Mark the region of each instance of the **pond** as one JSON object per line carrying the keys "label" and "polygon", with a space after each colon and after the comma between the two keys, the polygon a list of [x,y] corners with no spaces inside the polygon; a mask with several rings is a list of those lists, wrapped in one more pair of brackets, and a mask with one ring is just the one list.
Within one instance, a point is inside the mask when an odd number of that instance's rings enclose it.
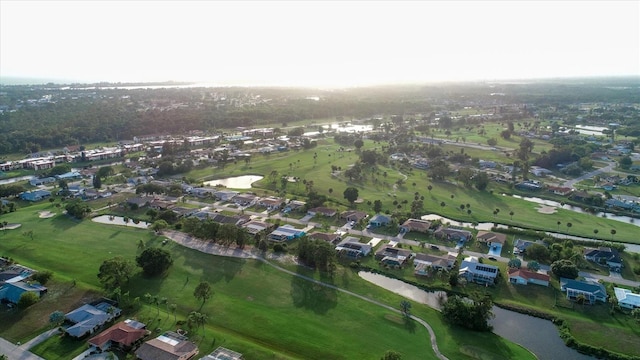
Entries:
{"label": "pond", "polygon": [[428,306],[439,311],[441,310],[441,300],[446,302],[446,292],[442,291],[438,291],[428,292],[420,289],[415,286],[406,283],[400,280],[390,278],[386,276],[369,272],[361,271],[357,274],[362,278],[370,282],[397,294]]}
{"label": "pond", "polygon": [[141,221],[136,224],[130,218],[126,223],[123,217],[117,216],[106,215],[103,215],[92,218],[92,221],[99,223],[112,225],[116,225],[146,229],[147,229],[150,224],[146,222]]}
{"label": "pond", "polygon": [[263,179],[263,176],[257,175],[242,175],[244,176],[231,177],[220,179],[203,182],[205,186],[223,186],[228,188],[239,189],[250,189],[253,183],[262,179]]}
{"label": "pond", "polygon": [[[595,358],[578,353],[577,351],[566,346],[560,337],[556,326],[550,321],[499,308],[494,306],[492,310],[495,316],[490,322],[494,328],[493,332],[502,337],[519,344],[531,351],[541,360],[561,359],[566,360],[590,360]],[[407,284],[400,280],[390,278],[383,275],[362,271],[357,274],[365,280],[407,298],[426,305],[440,311],[440,299],[446,300],[446,294],[442,291],[433,292],[425,291],[415,286]]]}

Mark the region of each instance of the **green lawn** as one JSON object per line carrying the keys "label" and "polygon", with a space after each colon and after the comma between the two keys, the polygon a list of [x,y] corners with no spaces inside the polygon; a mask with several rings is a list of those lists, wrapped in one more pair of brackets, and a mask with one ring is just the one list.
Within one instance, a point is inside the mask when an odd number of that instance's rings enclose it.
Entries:
{"label": "green lawn", "polygon": [[[554,214],[543,214],[538,211],[538,204],[502,195],[503,192],[513,192],[507,187],[492,182],[487,190],[482,192],[449,182],[433,182],[427,176],[427,172],[417,169],[396,167],[393,163],[386,166],[379,165],[372,170],[365,170],[365,181],[352,183],[341,175],[331,176],[331,165],[337,166],[344,171],[358,160],[356,152],[338,152],[339,146],[330,139],[320,139],[317,147],[307,151],[291,151],[265,155],[256,155],[249,164],[241,163],[228,165],[223,169],[208,168],[195,170],[186,175],[190,178],[216,178],[249,174],[261,174],[266,177],[254,185],[258,192],[274,194],[276,190],[286,192],[286,196],[302,198],[306,195],[306,187],[303,182],[313,181],[313,189],[330,198],[329,205],[343,211],[351,205],[342,196],[345,187],[356,187],[364,203],[355,205],[358,209],[374,213],[367,201],[381,200],[384,211],[394,212],[398,207],[392,203],[405,200],[409,203],[401,207],[403,212],[409,208],[416,192],[424,198],[423,213],[434,213],[460,221],[475,222],[493,222],[541,230],[547,230],[592,238],[594,229],[598,229],[600,236],[608,240],[640,243],[640,239],[636,236],[638,226],[562,209]],[[302,180],[282,188],[278,178],[283,175],[298,177]],[[470,204],[471,214],[460,210],[460,204]],[[393,184],[404,177],[408,176],[404,184],[394,189]],[[365,140],[365,149],[375,149],[378,145]],[[495,209],[501,209],[497,216],[492,215]],[[608,235],[612,229],[616,230],[615,236]],[[532,193],[526,195],[537,196],[541,194]],[[559,220],[562,226],[556,226]],[[428,190],[430,184],[433,190]],[[509,215],[513,211],[513,217]]]}
{"label": "green lawn", "polygon": [[[191,338],[199,344],[203,354],[222,344],[244,353],[247,358],[354,359],[377,359],[387,350],[392,349],[401,352],[405,359],[433,358],[426,330],[418,326],[409,326],[398,322],[396,314],[358,299],[286,274],[260,262],[216,257],[185,248],[171,242],[164,247],[174,256],[174,264],[166,277],[143,280],[138,274],[131,281],[130,298],[141,297],[146,293],[168,298],[168,302],[178,304],[177,315],[179,319],[201,306],[193,296],[193,290],[201,279],[212,283],[215,294],[201,309],[209,318],[204,334],[199,330],[191,330]],[[62,295],[46,297],[31,309],[14,314],[0,313],[0,325],[0,335],[12,339],[25,339],[47,328],[47,314],[55,310],[69,311],[79,303],[78,299],[91,300],[94,296],[84,292],[99,288],[96,275],[102,260],[118,255],[133,259],[137,252],[137,241],[142,238],[148,246],[160,246],[162,238],[153,236],[149,231],[93,223],[88,220],[77,222],[62,215],[49,219],[38,219],[37,212],[49,204],[38,204],[4,216],[8,222],[22,222],[24,229],[6,231],[0,242],[0,254],[11,257],[23,264],[38,269],[48,269],[54,272],[53,288],[57,294],[73,293],[70,299]],[[402,298],[363,281],[349,269],[344,269],[332,280],[327,280],[396,306]],[[453,358],[470,358],[447,340],[451,337],[472,338],[475,334],[445,327],[435,311],[423,308],[420,313],[431,314],[430,322],[442,334],[443,350]],[[152,330],[169,330],[177,327],[167,310],[147,305],[130,315],[145,321]],[[81,350],[86,345],[81,341],[73,346],[65,339],[52,339],[33,351],[55,359]],[[494,343],[514,349],[518,347],[493,335],[485,334]],[[20,234],[25,228],[34,232],[33,240]],[[69,289],[71,279],[77,280],[77,287]],[[308,275],[308,269],[290,267]],[[28,322],[29,315],[40,320]],[[468,340],[469,346],[481,346]]]}

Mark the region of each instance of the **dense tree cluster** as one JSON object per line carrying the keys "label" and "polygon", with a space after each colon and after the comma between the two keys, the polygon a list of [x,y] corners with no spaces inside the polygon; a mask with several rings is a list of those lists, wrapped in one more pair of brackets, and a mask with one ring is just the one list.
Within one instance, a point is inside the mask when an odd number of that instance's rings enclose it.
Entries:
{"label": "dense tree cluster", "polygon": [[91,212],[91,208],[84,202],[78,199],[75,199],[67,204],[65,207],[67,214],[76,218],[81,219],[87,216]]}
{"label": "dense tree cluster", "polygon": [[297,253],[299,260],[309,266],[314,267],[324,272],[331,273],[334,271],[336,264],[335,248],[330,244],[324,241],[311,240],[305,237],[300,240],[298,244]]}
{"label": "dense tree cluster", "polygon": [[166,250],[158,248],[146,248],[141,254],[136,257],[136,262],[138,266],[142,268],[143,273],[148,276],[155,276],[164,273],[174,263],[171,254]]}
{"label": "dense tree cluster", "polygon": [[452,296],[443,304],[442,312],[444,319],[451,324],[467,328],[476,331],[491,331],[492,327],[488,321],[494,316],[490,309],[494,306],[492,300],[486,296],[481,298],[477,297],[473,299],[467,298],[462,298],[458,296]]}

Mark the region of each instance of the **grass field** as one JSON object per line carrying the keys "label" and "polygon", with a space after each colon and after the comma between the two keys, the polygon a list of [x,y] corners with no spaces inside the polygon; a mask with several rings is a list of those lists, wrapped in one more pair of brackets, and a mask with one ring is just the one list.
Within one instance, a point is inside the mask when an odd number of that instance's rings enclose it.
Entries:
{"label": "grass field", "polygon": [[[201,309],[209,318],[205,331],[191,330],[191,338],[198,343],[204,355],[220,344],[241,352],[248,358],[289,359],[377,359],[389,348],[401,352],[405,359],[435,358],[431,351],[426,330],[418,326],[409,326],[393,321],[395,314],[344,294],[280,272],[260,262],[216,257],[185,248],[171,242],[164,247],[174,256],[174,265],[165,277],[144,280],[138,275],[131,280],[130,298],[141,297],[147,293],[168,298],[168,302],[178,304],[177,314],[178,320],[201,306],[191,293],[201,279],[213,284],[215,294]],[[0,312],[0,335],[12,341],[24,341],[48,327],[48,314],[56,310],[69,311],[79,303],[93,297],[99,289],[96,275],[102,260],[118,255],[132,260],[137,254],[137,239],[143,239],[148,246],[160,246],[162,239],[146,231],[93,223],[88,220],[78,222],[61,215],[48,219],[38,219],[37,212],[49,204],[40,204],[3,216],[7,221],[20,223],[34,233],[33,240],[21,234],[21,230],[4,232],[0,241],[0,254],[12,257],[26,266],[53,271],[52,295],[26,311],[13,313]],[[415,310],[430,317],[428,321],[437,329],[443,352],[455,359],[472,359],[459,351],[460,342],[473,347],[503,349],[505,355],[524,351],[517,346],[492,334],[483,334],[480,341],[475,334],[445,326],[435,311],[413,304]],[[343,269],[330,281],[397,307],[401,297],[360,280],[350,269]],[[140,310],[129,314],[147,323],[150,329],[167,330],[176,328],[173,316],[163,308],[144,305]],[[65,340],[53,338],[33,351],[54,359],[86,347],[84,342],[77,342],[77,348]],[[310,276],[307,269],[291,267]],[[71,286],[73,278],[77,286]]]}
{"label": "grass field", "polygon": [[[545,214],[538,212],[538,204],[502,195],[506,191],[512,191],[505,186],[492,182],[486,191],[479,191],[449,182],[433,182],[427,176],[427,172],[411,168],[403,168],[391,164],[387,166],[378,166],[372,171],[367,170],[366,180],[359,182],[350,182],[341,175],[335,176],[331,174],[331,165],[337,166],[345,170],[359,159],[355,152],[338,152],[339,145],[333,143],[331,139],[320,140],[317,148],[307,151],[294,151],[255,156],[249,165],[243,163],[231,164],[222,169],[207,168],[195,170],[187,175],[192,178],[216,178],[249,174],[261,174],[266,177],[254,185],[261,189],[272,192],[285,190],[287,197],[303,197],[306,193],[306,188],[302,181],[313,181],[313,188],[331,199],[329,205],[343,211],[350,206],[342,195],[345,187],[354,186],[359,190],[359,196],[365,203],[357,205],[359,209],[372,212],[372,208],[367,205],[367,201],[381,200],[383,204],[383,211],[396,211],[395,201],[401,203],[404,199],[409,203],[400,209],[405,211],[413,200],[416,192],[425,197],[423,213],[435,213],[458,221],[475,222],[493,222],[539,230],[546,230],[586,237],[593,237],[593,230],[598,228],[600,236],[608,240],[640,243],[637,236],[638,226],[595,216],[562,209],[554,214]],[[300,177],[300,183],[289,184],[283,190],[278,179],[282,175]],[[470,204],[471,214],[460,210],[460,204]],[[372,149],[377,148],[372,142],[366,141],[365,148]],[[401,179],[405,181],[402,185],[394,187],[394,183]],[[493,215],[494,209],[501,209],[497,216]],[[612,229],[616,230],[615,236],[608,235]],[[276,177],[268,176],[275,171]],[[432,185],[432,191],[428,190],[428,185]],[[566,223],[571,223],[572,227],[567,227]],[[556,226],[559,220],[562,226]]]}

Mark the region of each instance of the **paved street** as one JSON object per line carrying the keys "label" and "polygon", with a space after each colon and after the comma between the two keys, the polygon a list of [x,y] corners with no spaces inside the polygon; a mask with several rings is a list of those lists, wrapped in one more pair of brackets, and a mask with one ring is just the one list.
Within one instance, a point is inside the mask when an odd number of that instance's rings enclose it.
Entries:
{"label": "paved street", "polygon": [[58,333],[58,329],[56,328],[51,330],[50,330],[43,333],[30,340],[29,342],[20,345],[14,344],[4,339],[0,338],[0,354],[8,355],[7,356],[9,360],[45,360],[27,350],[45,340],[51,336]]}

